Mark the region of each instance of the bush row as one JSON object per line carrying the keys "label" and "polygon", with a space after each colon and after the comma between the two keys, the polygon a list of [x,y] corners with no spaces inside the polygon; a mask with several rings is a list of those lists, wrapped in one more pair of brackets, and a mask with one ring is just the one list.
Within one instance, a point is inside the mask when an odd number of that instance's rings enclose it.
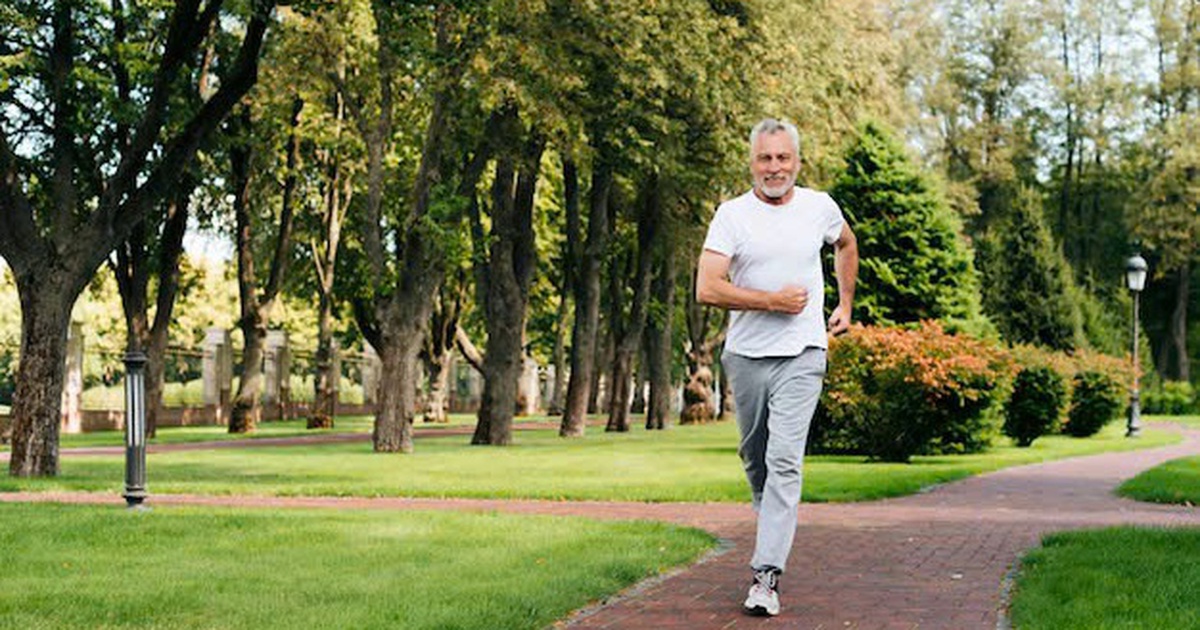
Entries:
{"label": "bush row", "polygon": [[981,452],[1003,433],[1025,447],[1045,433],[1060,430],[1076,436],[1093,435],[1124,408],[1124,384],[1132,380],[1131,368],[1115,358],[1091,352],[1055,353],[1029,346],[1011,348],[946,332],[938,323],[926,322],[915,328],[856,327],[830,343],[827,381],[809,438],[809,452],[859,454],[885,461],[905,462],[915,455]]}
{"label": "bush row", "polygon": [[1168,381],[1157,386],[1144,389],[1141,391],[1143,412],[1153,414],[1180,415],[1200,413],[1200,393],[1188,381]]}

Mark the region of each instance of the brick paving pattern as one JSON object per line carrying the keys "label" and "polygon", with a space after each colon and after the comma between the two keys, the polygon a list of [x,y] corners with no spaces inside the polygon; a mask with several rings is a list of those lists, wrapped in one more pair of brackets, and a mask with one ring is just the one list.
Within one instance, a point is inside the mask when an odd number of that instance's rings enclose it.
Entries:
{"label": "brick paving pattern", "polygon": [[[1200,431],[1185,430],[1183,444],[1145,451],[1105,454],[1008,469],[945,485],[915,496],[868,503],[801,505],[800,525],[789,568],[781,583],[783,614],[770,620],[742,616],[739,606],[749,583],[748,561],[754,538],[753,515],[748,505],[409,499],[215,497],[154,494],[152,504],[247,505],[272,508],[415,509],[471,510],[582,516],[607,519],[655,519],[703,528],[722,538],[722,551],[687,569],[644,583],[610,600],[582,610],[558,625],[573,628],[644,629],[771,628],[832,629],[992,629],[1003,623],[1006,581],[1020,555],[1049,531],[1118,525],[1200,526],[1200,512],[1195,507],[1150,505],[1117,498],[1111,490],[1123,480],[1173,458],[1200,454]],[[77,493],[0,493],[0,501],[113,502],[112,495]]]}

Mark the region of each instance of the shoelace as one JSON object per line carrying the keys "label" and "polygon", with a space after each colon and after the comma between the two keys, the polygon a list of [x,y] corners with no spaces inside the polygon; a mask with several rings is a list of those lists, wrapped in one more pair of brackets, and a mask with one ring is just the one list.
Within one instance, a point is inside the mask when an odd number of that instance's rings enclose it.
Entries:
{"label": "shoelace", "polygon": [[769,590],[776,590],[777,586],[777,574],[773,571],[756,571],[754,575],[755,582],[760,585]]}

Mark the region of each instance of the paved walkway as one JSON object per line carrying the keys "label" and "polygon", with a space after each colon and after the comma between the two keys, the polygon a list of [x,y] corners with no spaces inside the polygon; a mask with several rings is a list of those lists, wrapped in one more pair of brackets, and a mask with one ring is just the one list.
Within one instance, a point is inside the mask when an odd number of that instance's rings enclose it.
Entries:
{"label": "paved walkway", "polygon": [[[1098,455],[1010,469],[946,485],[916,496],[862,504],[805,504],[789,570],[782,580],[783,614],[770,620],[742,616],[739,605],[748,581],[747,563],[753,541],[753,516],[748,505],[401,499],[209,497],[154,495],[153,504],[253,505],[263,507],[318,507],[388,509],[454,509],[585,516],[608,519],[656,519],[704,528],[723,538],[725,550],[686,570],[639,586],[609,602],[582,611],[559,625],[575,628],[686,629],[763,627],[814,629],[991,629],[1002,623],[1007,579],[1021,553],[1037,544],[1043,534],[1057,530],[1125,524],[1200,526],[1200,511],[1192,507],[1148,505],[1117,498],[1110,492],[1120,481],[1163,462],[1183,456],[1200,454],[1200,431],[1186,431],[1183,444],[1146,451]],[[114,502],[112,495],[0,493],[0,501]]]}

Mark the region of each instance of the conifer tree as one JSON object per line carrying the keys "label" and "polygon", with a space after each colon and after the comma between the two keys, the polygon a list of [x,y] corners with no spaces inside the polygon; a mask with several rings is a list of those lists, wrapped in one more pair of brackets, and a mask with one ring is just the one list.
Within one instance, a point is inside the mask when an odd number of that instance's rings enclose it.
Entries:
{"label": "conifer tree", "polygon": [[1071,297],[1078,293],[1073,281],[1069,264],[1054,241],[1044,219],[1039,194],[1027,188],[1021,188],[1015,196],[1015,202],[1007,214],[980,243],[979,265],[984,277],[984,308],[1007,341],[1019,343],[1030,343],[1060,350],[1083,346],[1082,317],[1078,303]]}
{"label": "conifer tree", "polygon": [[877,122],[866,122],[844,154],[845,169],[831,191],[856,234],[862,263],[855,303],[856,319],[865,323],[888,325],[935,319],[977,330],[986,326],[979,302],[978,275],[974,267],[971,251],[961,234],[963,226],[938,185],[912,160],[892,134]]}

